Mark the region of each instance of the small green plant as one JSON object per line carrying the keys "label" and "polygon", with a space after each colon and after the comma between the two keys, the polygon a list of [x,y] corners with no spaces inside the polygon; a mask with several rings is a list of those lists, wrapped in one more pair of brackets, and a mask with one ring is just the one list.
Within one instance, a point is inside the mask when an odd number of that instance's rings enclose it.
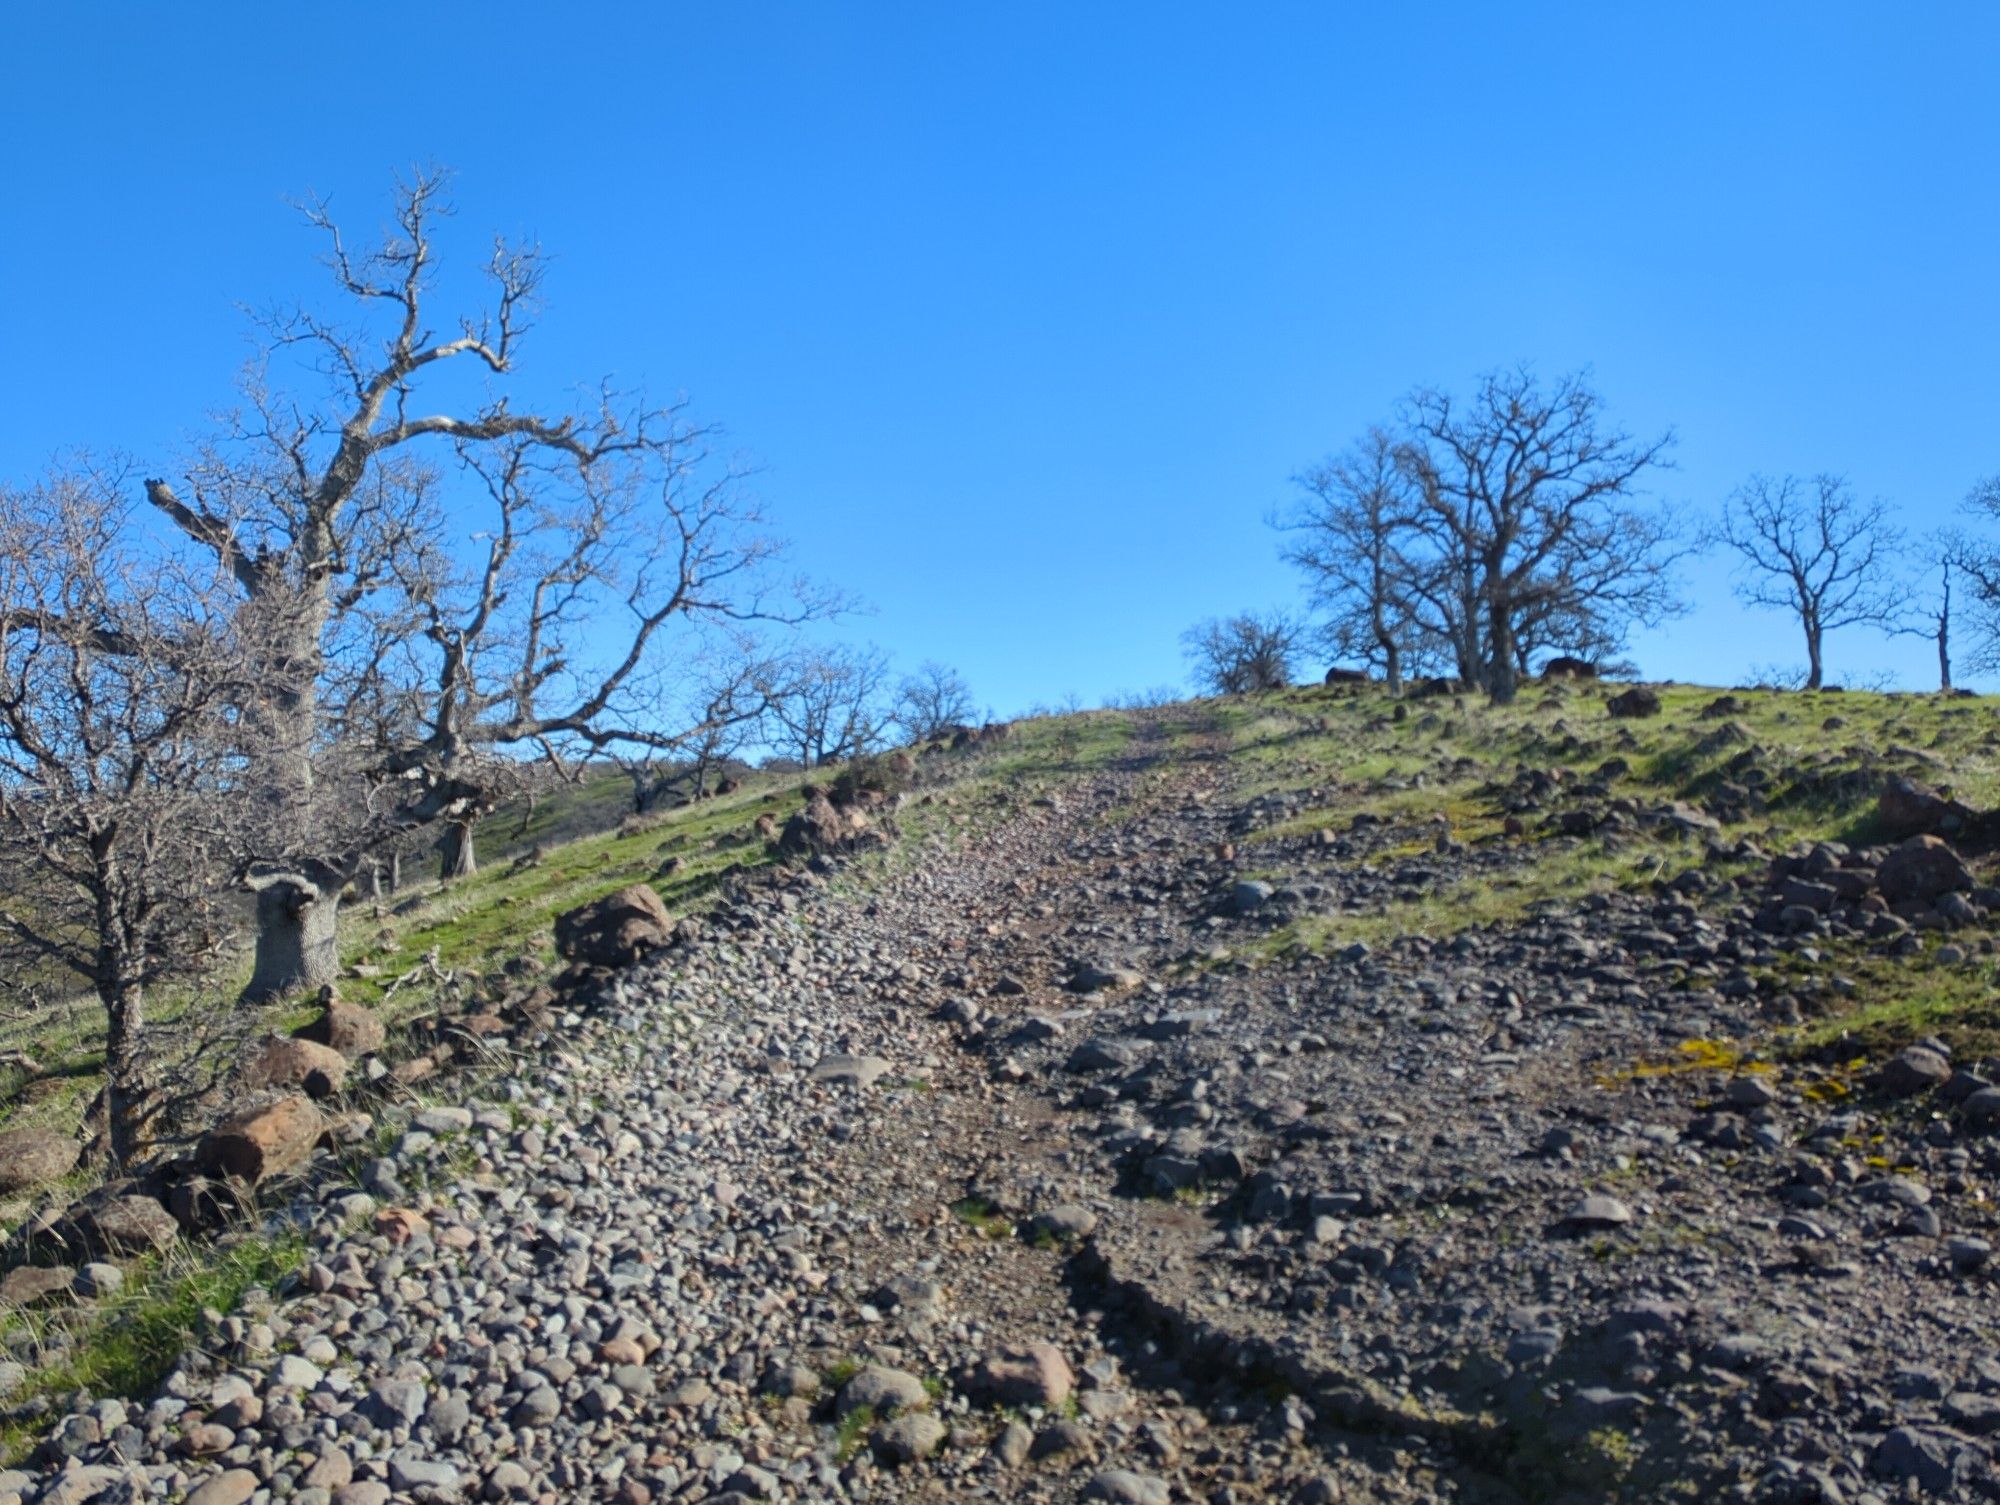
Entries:
{"label": "small green plant", "polygon": [[858,1452],[877,1419],[874,1408],[862,1405],[850,1411],[838,1421],[836,1430],[834,1451],[836,1460],[843,1464],[851,1460]]}
{"label": "small green plant", "polygon": [[956,1218],[981,1236],[991,1238],[1002,1238],[1012,1232],[1013,1221],[987,1200],[976,1196],[969,1196],[951,1204],[950,1210]]}

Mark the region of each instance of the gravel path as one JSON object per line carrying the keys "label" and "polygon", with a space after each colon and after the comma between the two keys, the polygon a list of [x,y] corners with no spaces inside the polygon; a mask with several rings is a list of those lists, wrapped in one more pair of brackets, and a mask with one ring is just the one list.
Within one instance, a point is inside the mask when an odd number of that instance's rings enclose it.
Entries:
{"label": "gravel path", "polygon": [[1408,854],[1413,832],[1386,826],[1258,843],[1252,883],[1229,848],[1288,809],[1234,805],[1216,764],[1150,744],[1133,763],[1005,811],[978,839],[761,891],[718,912],[699,941],[625,973],[596,1005],[562,1020],[547,1055],[479,1101],[417,1113],[393,1151],[313,1203],[315,1259],[300,1289],[227,1321],[151,1403],[95,1402],[67,1418],[41,1470],[0,1477],[0,1499],[243,1502],[790,1500],[1413,1501],[1996,1498],[1988,1436],[2000,1429],[2000,1362],[1984,1265],[1996,1156],[1956,1107],[1818,1102],[1781,1074],[1736,1071],[1728,1043],[1756,1034],[1775,1002],[1733,982],[1779,954],[1747,909],[1680,896],[1615,897],[1499,930],[1248,968],[1235,959],[1282,920],[1499,868],[1489,852]]}

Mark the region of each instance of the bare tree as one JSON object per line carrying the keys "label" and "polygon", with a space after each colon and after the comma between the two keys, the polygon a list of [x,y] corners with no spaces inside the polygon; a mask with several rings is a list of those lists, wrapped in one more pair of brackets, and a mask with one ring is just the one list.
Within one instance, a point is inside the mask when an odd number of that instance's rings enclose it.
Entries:
{"label": "bare tree", "polygon": [[[447,211],[435,172],[398,186],[393,232],[370,253],[353,253],[324,205],[309,207],[338,289],[352,301],[352,325],[305,310],[270,317],[271,357],[247,384],[245,407],[187,468],[185,487],[149,481],[147,500],[189,540],[207,550],[237,586],[239,637],[258,644],[258,694],[242,731],[267,833],[245,876],[258,895],[257,960],[248,996],[262,997],[334,977],[339,897],[367,851],[398,831],[447,822],[446,869],[469,871],[473,822],[505,795],[521,756],[626,742],[672,747],[673,731],[641,732],[623,701],[641,672],[671,655],[675,624],[809,614],[814,606],[767,596],[763,567],[775,551],[733,468],[720,463],[683,412],[603,389],[593,404],[567,413],[518,409],[505,394],[544,275],[537,247],[497,245],[489,261],[492,304],[444,338],[433,333],[434,234]],[[427,411],[426,387],[470,366],[487,382],[488,395],[462,411]],[[279,392],[270,372],[289,357],[315,380],[305,391]]]}
{"label": "bare tree", "polygon": [[1904,545],[1901,533],[1890,524],[1888,505],[1880,499],[1861,501],[1841,477],[1823,473],[1809,478],[1754,476],[1728,498],[1716,537],[1739,557],[1738,596],[1750,605],[1788,612],[1798,620],[1808,655],[1806,689],[1819,689],[1824,682],[1824,635],[1846,627],[1865,626],[1892,629],[1903,616],[1905,589],[1896,572]]}
{"label": "bare tree", "polygon": [[882,701],[889,671],[886,657],[877,648],[805,648],[772,665],[764,686],[775,742],[787,748],[804,768],[813,768],[863,755],[878,747],[889,714]]}
{"label": "bare tree", "polygon": [[1487,374],[1466,403],[1438,389],[1419,389],[1406,403],[1399,461],[1420,502],[1413,527],[1425,539],[1432,568],[1415,574],[1414,597],[1436,614],[1435,627],[1452,645],[1463,675],[1481,682],[1495,703],[1511,702],[1525,670],[1523,643],[1547,640],[1552,624],[1588,624],[1594,640],[1616,644],[1631,622],[1654,623],[1677,609],[1670,568],[1681,552],[1667,517],[1639,505],[1648,474],[1664,467],[1672,433],[1641,441],[1605,423],[1602,401],[1580,373],[1560,377],[1546,392],[1526,367]]}
{"label": "bare tree", "polygon": [[50,968],[91,988],[102,1007],[106,1026],[105,1084],[94,1114],[112,1158],[122,1165],[141,1147],[168,1099],[147,1011],[148,990],[165,981],[190,979],[215,958],[229,929],[218,905],[241,847],[240,765],[230,752],[231,726],[247,691],[232,604],[210,568],[137,546],[115,483],[78,468],[24,489],[0,488],[0,860],[5,872],[0,922],[5,985],[27,991]]}
{"label": "bare tree", "polygon": [[1431,573],[1429,560],[1420,564],[1404,554],[1404,547],[1414,540],[1418,501],[1398,457],[1399,443],[1389,430],[1376,425],[1347,451],[1293,477],[1305,499],[1292,512],[1274,517],[1271,524],[1292,535],[1281,555],[1306,575],[1312,604],[1328,614],[1324,632],[1334,652],[1383,670],[1391,694],[1400,694],[1405,668],[1423,637],[1418,608],[1420,577]]}
{"label": "bare tree", "polygon": [[1215,695],[1235,695],[1282,688],[1291,683],[1293,662],[1305,633],[1301,624],[1286,613],[1242,613],[1227,619],[1211,619],[1188,629],[1181,639],[1198,688]]}
{"label": "bare tree", "polygon": [[1930,569],[1935,571],[1935,585],[1914,589],[1901,614],[1887,629],[1894,635],[1926,638],[1934,644],[1937,656],[1940,692],[1953,690],[1951,639],[1954,603],[1954,574],[1961,571],[1960,558],[1973,554],[1976,547],[1969,537],[1957,530],[1945,529],[1931,535],[1922,542],[1921,551]]}
{"label": "bare tree", "polygon": [[898,686],[897,699],[889,718],[905,739],[911,742],[929,741],[973,720],[976,714],[971,690],[959,673],[936,661],[926,661]]}
{"label": "bare tree", "polygon": [[1975,673],[2000,669],[2000,547],[1985,529],[2000,522],[2000,475],[1976,481],[1959,510],[1968,524],[1946,530],[1939,538],[1938,550],[1946,568],[1956,570],[1963,583],[1962,638],[1970,644],[1964,661]]}
{"label": "bare tree", "polygon": [[684,785],[688,799],[705,799],[719,769],[760,742],[771,709],[769,695],[777,677],[773,659],[745,637],[703,654],[699,663],[654,681],[650,712],[642,736],[671,729],[672,742],[613,742],[606,751],[633,782],[634,814],[642,814],[677,785]]}

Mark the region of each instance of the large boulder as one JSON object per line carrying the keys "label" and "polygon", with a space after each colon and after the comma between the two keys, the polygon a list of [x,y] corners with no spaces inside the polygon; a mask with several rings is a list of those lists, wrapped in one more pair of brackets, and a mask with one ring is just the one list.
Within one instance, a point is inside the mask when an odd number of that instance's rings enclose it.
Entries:
{"label": "large boulder", "polygon": [[1949,844],[1935,835],[1922,835],[1910,837],[1889,852],[1877,868],[1877,880],[1882,896],[1892,904],[1909,901],[1932,901],[1945,894],[1970,890],[1975,885],[1970,871]]}
{"label": "large boulder", "polygon": [[297,1038],[328,1047],[350,1060],[378,1052],[386,1041],[385,1025],[372,1010],[340,999],[328,990],[322,996],[323,1014],[296,1031]]}
{"label": "large boulder", "polygon": [[1543,666],[1540,677],[1545,680],[1564,679],[1596,679],[1599,674],[1598,666],[1591,660],[1569,655],[1561,655],[1550,658]]}
{"label": "large boulder", "polygon": [[1955,834],[1968,828],[1978,819],[1978,812],[1963,803],[1945,797],[1929,787],[1907,776],[1896,775],[1889,778],[1878,796],[1876,808],[1876,824],[1883,835],[1897,838],[1920,834]]}
{"label": "large boulder", "polygon": [[1613,718],[1628,719],[1651,717],[1660,714],[1662,705],[1658,692],[1647,686],[1638,685],[1612,697],[1606,703],[1607,711]]}
{"label": "large boulder", "polygon": [[59,1243],[80,1254],[96,1256],[134,1255],[165,1248],[179,1236],[180,1226],[159,1200],[136,1190],[136,1183],[126,1182],[109,1185],[72,1205],[60,1218],[55,1230]]}
{"label": "large boulder", "polygon": [[239,1062],[235,1075],[235,1085],[240,1092],[257,1093],[275,1089],[298,1089],[315,1099],[330,1097],[343,1087],[348,1067],[346,1056],[332,1046],[302,1038],[273,1035],[252,1042]]}
{"label": "large boulder", "polygon": [[0,1194],[11,1194],[46,1185],[68,1174],[79,1161],[81,1146],[73,1136],[47,1129],[19,1128],[0,1132]]}
{"label": "large boulder", "polygon": [[787,821],[778,843],[780,854],[787,856],[802,856],[823,854],[841,850],[853,837],[868,829],[868,818],[858,806],[840,808],[816,789],[802,808]]}
{"label": "large boulder", "polygon": [[327,1125],[318,1108],[304,1094],[290,1093],[253,1104],[234,1113],[211,1128],[201,1143],[198,1159],[205,1169],[252,1184],[301,1167],[310,1159]]}
{"label": "large boulder", "polygon": [[572,962],[616,968],[630,965],[649,953],[669,945],[673,937],[674,923],[659,895],[647,884],[635,884],[556,917],[555,936],[558,953]]}

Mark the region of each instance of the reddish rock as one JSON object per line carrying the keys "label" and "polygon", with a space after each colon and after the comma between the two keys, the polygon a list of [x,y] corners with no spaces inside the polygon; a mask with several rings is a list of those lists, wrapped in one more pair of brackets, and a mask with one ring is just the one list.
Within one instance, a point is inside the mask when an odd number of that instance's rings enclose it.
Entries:
{"label": "reddish rock", "polygon": [[849,820],[860,818],[865,829],[865,817],[859,817],[859,811],[843,815],[827,797],[815,791],[801,810],[788,820],[779,839],[779,851],[786,856],[800,856],[832,852],[839,849],[850,835]]}
{"label": "reddish rock", "polygon": [[298,1089],[315,1099],[330,1097],[344,1086],[348,1059],[334,1047],[308,1039],[272,1035],[251,1043],[235,1071],[238,1090],[257,1093],[273,1089]]}
{"label": "reddish rock", "polygon": [[1877,799],[1876,822],[1883,835],[1894,837],[1925,834],[1955,833],[1967,828],[1978,818],[1978,813],[1963,803],[1945,798],[1924,784],[1905,776],[1893,776],[1887,782]]}
{"label": "reddish rock", "polygon": [[64,1266],[43,1267],[23,1265],[9,1271],[0,1280],[0,1305],[24,1306],[66,1295],[71,1291],[75,1277],[75,1270]]}
{"label": "reddish rock", "polygon": [[1910,901],[1932,901],[1944,894],[1967,891],[1974,886],[1972,875],[1950,845],[1937,836],[1921,835],[1906,839],[1886,856],[1877,869],[1877,881],[1882,894],[1892,905]]}
{"label": "reddish rock", "polygon": [[1646,686],[1636,686],[1610,698],[1606,703],[1607,711],[1613,718],[1628,719],[1650,717],[1661,713],[1662,703],[1657,692]]}
{"label": "reddish rock", "polygon": [[324,1013],[298,1031],[298,1038],[328,1046],[350,1060],[377,1052],[383,1047],[386,1035],[384,1024],[372,1010],[332,997],[324,999]]}
{"label": "reddish rock", "polygon": [[80,1201],[65,1212],[58,1226],[66,1245],[92,1254],[137,1254],[165,1248],[179,1238],[180,1226],[166,1208],[155,1198],[113,1186]]}
{"label": "reddish rock", "polygon": [[620,967],[629,965],[648,953],[670,944],[674,923],[659,895],[646,884],[635,884],[561,915],[555,922],[556,949],[565,959],[598,966]]}
{"label": "reddish rock", "polygon": [[404,1244],[420,1234],[429,1234],[430,1223],[421,1213],[409,1208],[391,1207],[378,1211],[373,1221],[374,1230],[396,1245]]}
{"label": "reddish rock", "polygon": [[66,1175],[77,1165],[81,1146],[71,1135],[48,1130],[23,1128],[0,1132],[0,1194],[9,1194],[45,1185]]}
{"label": "reddish rock", "polygon": [[1035,1341],[1019,1347],[1011,1347],[981,1361],[972,1373],[972,1388],[999,1404],[1059,1408],[1068,1400],[1074,1388],[1074,1374],[1061,1352],[1047,1341]]}
{"label": "reddish rock", "polygon": [[323,1116],[311,1100],[301,1094],[289,1094],[241,1110],[214,1126],[201,1142],[200,1159],[206,1168],[253,1184],[271,1176],[297,1169],[309,1160],[326,1126]]}

